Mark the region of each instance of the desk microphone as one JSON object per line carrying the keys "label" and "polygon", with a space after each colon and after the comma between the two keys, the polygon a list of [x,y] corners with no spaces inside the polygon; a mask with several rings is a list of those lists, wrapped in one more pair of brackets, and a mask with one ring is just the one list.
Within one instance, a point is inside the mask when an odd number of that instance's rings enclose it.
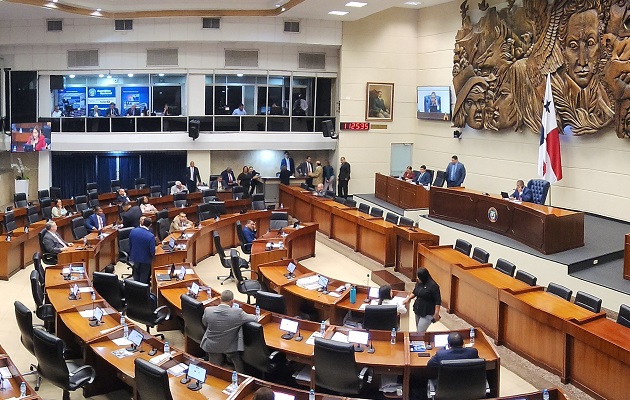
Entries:
{"label": "desk microphone", "polygon": [[303,340],[303,336],[301,334],[300,329],[298,326],[297,335],[295,338],[295,341],[299,341],[298,342]]}
{"label": "desk microphone", "polygon": [[375,351],[374,347],[373,346],[372,340],[370,337],[370,341],[368,351],[369,354],[373,354]]}
{"label": "desk microphone", "polygon": [[370,273],[367,274],[366,285],[368,289],[368,293],[366,299],[365,298],[364,303],[370,303],[369,289],[370,287]]}
{"label": "desk microphone", "polygon": [[92,317],[90,318],[89,319],[90,322],[94,321],[98,321],[97,320],[94,316],[94,312],[95,308],[94,304],[95,300],[95,294],[94,289],[91,293],[92,311]]}

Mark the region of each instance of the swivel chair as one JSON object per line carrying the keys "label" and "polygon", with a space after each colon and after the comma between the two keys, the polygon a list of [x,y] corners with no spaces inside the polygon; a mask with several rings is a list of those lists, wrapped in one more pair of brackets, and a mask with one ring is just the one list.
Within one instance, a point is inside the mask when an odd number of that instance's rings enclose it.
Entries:
{"label": "swivel chair", "polygon": [[155,186],[150,186],[150,195],[148,195],[152,198],[157,198],[162,197],[162,195],[161,186],[157,185],[153,185]]}
{"label": "swivel chair", "polygon": [[[20,331],[20,339],[23,346],[35,357],[33,338],[33,329],[40,329],[34,325],[32,321],[32,312],[22,303],[15,300],[14,304],[16,320]],[[35,390],[38,391],[41,383],[41,377],[37,370],[37,365],[31,363],[29,367],[31,372],[26,373],[22,373],[22,376],[36,374]]]}
{"label": "swivel chair", "polygon": [[[184,350],[189,353],[191,349],[188,348],[187,341],[191,340],[198,345],[200,345],[206,330],[202,322],[205,307],[202,303],[186,294],[182,294],[180,297],[182,312],[182,317],[184,321],[184,332],[185,336],[188,340],[185,340],[187,348]],[[200,352],[197,354],[193,354],[203,358],[206,356],[205,352]]]}
{"label": "swivel chair", "polygon": [[519,280],[531,286],[535,286],[537,281],[537,277],[523,270],[518,270],[515,275],[515,279]]}
{"label": "swivel chair", "polygon": [[285,299],[283,295],[272,292],[262,291],[264,290],[259,290],[255,295],[256,305],[262,309],[277,314],[286,315],[287,312]]}
{"label": "swivel chair", "polygon": [[533,202],[537,204],[544,204],[546,200],[546,197],[550,187],[550,182],[543,179],[532,179],[528,181],[527,186],[532,192]]}
{"label": "swivel chair", "polygon": [[344,395],[349,395],[356,397],[368,383],[371,383],[373,372],[371,368],[365,367],[358,372],[358,367],[356,363],[355,356],[354,345],[350,343],[343,343],[321,338],[315,338],[313,359],[315,376],[315,387],[329,390]]}
{"label": "swivel chair", "polygon": [[[150,334],[150,328],[160,324],[160,323],[169,319],[171,314],[171,309],[167,306],[156,307],[155,301],[150,292],[150,288],[147,284],[128,279],[124,281],[125,291],[125,298],[127,305],[126,315],[130,318],[146,325],[146,329]],[[162,340],[164,335],[158,334],[162,338]]]}
{"label": "swivel chair", "polygon": [[625,304],[621,304],[616,322],[619,324],[628,328],[630,328],[630,308],[629,306]]}
{"label": "swivel chair", "polygon": [[513,277],[516,269],[516,265],[504,259],[498,257],[495,268],[499,271],[506,274]]}
{"label": "swivel chair", "polygon": [[462,239],[457,239],[455,245],[454,244],[454,249],[468,256],[470,256],[472,245],[468,242]]}
{"label": "swivel chair", "polygon": [[483,249],[478,247],[474,247],[472,255],[472,259],[473,259],[481,263],[488,263],[489,257],[489,253]]}
{"label": "swivel chair", "polygon": [[398,328],[398,321],[397,306],[395,305],[368,305],[365,309],[363,328],[367,330],[385,330],[390,331],[394,328]]}
{"label": "swivel chair", "polygon": [[[236,281],[238,291],[243,294],[247,294],[247,303],[250,304],[251,296],[255,295],[259,291],[263,289],[262,284],[258,280],[258,272],[248,269],[243,269],[242,267],[240,254],[236,249],[232,249],[230,253],[231,271]],[[256,279],[247,279],[241,274],[244,272],[249,272],[253,275],[256,275]]]}
{"label": "swivel chair", "polygon": [[376,217],[379,218],[383,218],[383,210],[379,208],[375,207],[372,207],[370,211],[370,216]]}
{"label": "swivel chair", "polygon": [[446,180],[446,175],[445,171],[440,171],[438,170],[435,176],[435,178],[433,182],[433,186],[438,187],[443,187]]}
{"label": "swivel chair", "polygon": [[358,208],[359,211],[366,214],[369,214],[370,210],[370,206],[364,203],[359,203]]}
{"label": "swivel chair", "polygon": [[71,220],[71,227],[73,236],[75,240],[79,240],[83,238],[88,235],[87,229],[85,225],[85,221],[83,217],[78,217]]}
{"label": "swivel chair", "polygon": [[15,193],[14,196],[14,204],[15,208],[19,208],[26,207],[28,206],[28,202],[27,198],[26,193]]}
{"label": "swivel chair", "polygon": [[140,398],[140,399],[161,400],[174,400],[170,390],[169,377],[167,370],[148,361],[139,357],[134,360],[135,370],[135,377],[136,389]]}
{"label": "swivel chair", "polygon": [[385,219],[387,221],[393,224],[397,225],[399,221],[399,216],[393,213],[389,212],[387,212]]}
{"label": "swivel chair", "polygon": [[[43,237],[47,231],[48,230],[44,229],[39,232],[38,233],[38,238],[40,249],[42,259],[46,264],[50,265],[54,265],[58,263],[57,258],[57,254],[53,253],[49,253],[45,252],[44,246],[43,243]],[[5,217],[6,219],[6,215],[5,213]]]}
{"label": "swivel chair", "polygon": [[572,290],[569,289],[561,285],[551,282],[550,282],[547,287],[547,292],[548,292],[555,295],[560,297],[568,301],[570,301],[572,294]]}
{"label": "swivel chair", "polygon": [[112,273],[98,272],[94,271],[93,274],[92,286],[97,293],[106,300],[108,304],[121,313],[125,311],[126,305],[124,295],[124,283],[118,279],[117,275]]}
{"label": "swivel chair", "polygon": [[286,367],[286,358],[283,352],[277,351],[270,351],[266,344],[262,325],[256,322],[246,322],[242,327],[244,346],[244,351],[242,355],[243,362],[254,368],[260,374],[260,378],[267,380],[273,375]]}
{"label": "swivel chair", "polygon": [[439,368],[437,380],[429,380],[427,388],[427,397],[431,399],[442,400],[476,400],[485,398],[487,393],[486,370],[486,363],[483,358],[473,359],[443,360]]}
{"label": "swivel chair", "polygon": [[141,177],[134,179],[134,185],[135,189],[144,189],[146,186],[146,179]]}
{"label": "swivel chair", "polygon": [[277,230],[288,226],[288,214],[287,212],[279,211],[275,211],[271,213],[270,222],[270,230]]}
{"label": "swivel chair", "polygon": [[601,311],[602,299],[587,293],[581,291],[577,291],[575,299],[575,304],[581,307],[591,311],[595,313],[599,313]]}

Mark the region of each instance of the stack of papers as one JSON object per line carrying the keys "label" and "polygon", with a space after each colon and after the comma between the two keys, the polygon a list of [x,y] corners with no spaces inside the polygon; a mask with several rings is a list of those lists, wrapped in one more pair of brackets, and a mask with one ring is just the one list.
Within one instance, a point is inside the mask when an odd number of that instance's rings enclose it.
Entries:
{"label": "stack of papers", "polygon": [[160,365],[169,360],[172,354],[166,353],[154,357],[149,360],[150,362],[156,365]]}
{"label": "stack of papers", "polygon": [[129,346],[133,343],[131,341],[126,338],[122,337],[119,338],[111,340],[118,346]]}
{"label": "stack of papers", "polygon": [[187,371],[188,367],[185,363],[180,363],[168,369],[167,372],[174,376],[174,377],[178,377],[181,376]]}
{"label": "stack of papers", "polygon": [[[93,310],[91,309],[87,309],[89,310],[84,310],[79,312],[80,315],[84,318],[92,318],[93,316]],[[116,311],[114,309],[107,307],[109,308],[106,308],[102,309],[103,313],[103,315],[107,315],[112,314]]]}
{"label": "stack of papers", "polygon": [[307,290],[316,290],[320,288],[321,287],[319,283],[319,277],[316,275],[315,275],[307,277],[301,278],[296,281],[297,286]]}
{"label": "stack of papers", "polygon": [[318,332],[313,332],[310,337],[309,337],[305,343],[309,345],[314,345],[314,342],[315,338],[321,338],[323,337],[320,332],[316,331]]}
{"label": "stack of papers", "polygon": [[132,355],[135,353],[130,352],[125,349],[120,349],[112,351],[112,354],[121,359],[125,357],[127,357]]}
{"label": "stack of papers", "polygon": [[339,332],[335,332],[333,336],[332,335],[331,340],[346,343],[348,343],[348,336],[344,334]]}
{"label": "stack of papers", "polygon": [[3,379],[7,379],[12,378],[12,375],[9,370],[8,367],[5,366],[0,368],[0,375],[1,375]]}

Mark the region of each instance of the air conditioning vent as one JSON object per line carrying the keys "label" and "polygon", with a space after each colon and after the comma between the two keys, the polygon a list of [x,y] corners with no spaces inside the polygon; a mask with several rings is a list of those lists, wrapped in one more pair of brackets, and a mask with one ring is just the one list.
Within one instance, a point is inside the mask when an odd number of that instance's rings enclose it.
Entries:
{"label": "air conditioning vent", "polygon": [[225,49],[225,67],[258,67],[258,50],[231,50]]}
{"label": "air conditioning vent", "polygon": [[99,54],[98,50],[69,50],[67,53],[68,68],[77,67],[99,67]]}
{"label": "air conditioning vent", "polygon": [[221,19],[219,18],[203,18],[202,23],[202,28],[205,29],[220,29],[220,23]]}
{"label": "air conditioning vent", "polygon": [[325,53],[311,53],[301,52],[298,56],[298,68],[303,69],[312,69],[325,70],[325,62],[326,60]]}
{"label": "air conditioning vent", "polygon": [[178,48],[174,49],[147,49],[147,59],[146,63],[148,67],[153,66],[178,66]]}
{"label": "air conditioning vent", "polygon": [[63,27],[63,23],[62,20],[47,20],[47,31],[62,31]]}
{"label": "air conditioning vent", "polygon": [[118,31],[128,31],[133,29],[133,20],[115,20],[115,30]]}
{"label": "air conditioning vent", "polygon": [[300,31],[300,22],[298,21],[284,21],[284,32],[297,33],[301,32]]}

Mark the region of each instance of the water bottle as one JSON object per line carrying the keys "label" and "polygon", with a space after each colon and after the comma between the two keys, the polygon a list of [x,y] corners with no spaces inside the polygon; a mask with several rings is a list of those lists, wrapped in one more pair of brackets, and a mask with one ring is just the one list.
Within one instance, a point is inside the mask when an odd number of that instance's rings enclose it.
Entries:
{"label": "water bottle", "polygon": [[164,353],[166,354],[170,354],[170,346],[168,341],[165,341],[164,344]]}
{"label": "water bottle", "polygon": [[392,328],[391,335],[390,343],[392,344],[396,344],[396,329],[394,328]]}
{"label": "water bottle", "polygon": [[326,327],[325,326],[325,321],[322,321],[320,325],[320,333],[322,336],[322,338],[325,334]]}
{"label": "water bottle", "polygon": [[91,300],[93,303],[96,299],[95,291],[92,291],[91,294]]}
{"label": "water bottle", "polygon": [[351,304],[355,304],[356,302],[356,295],[357,291],[355,286],[352,286],[350,290],[350,302]]}
{"label": "water bottle", "polygon": [[123,337],[124,339],[128,339],[129,335],[129,329],[127,323],[123,324]]}
{"label": "water bottle", "polygon": [[255,314],[258,320],[260,317],[260,307],[257,305],[255,309]]}
{"label": "water bottle", "polygon": [[209,285],[207,288],[207,296],[209,300],[212,296],[212,293],[211,288]]}
{"label": "water bottle", "polygon": [[316,396],[315,398],[315,393],[313,389],[312,388],[309,392],[309,400],[315,400]]}
{"label": "water bottle", "polygon": [[280,203],[280,209],[283,209],[284,207],[283,203]]}
{"label": "water bottle", "polygon": [[121,326],[125,326],[126,324],[126,322],[124,314],[121,314],[120,319],[120,324]]}
{"label": "water bottle", "polygon": [[26,386],[25,382],[22,382],[20,385],[20,397],[26,397]]}
{"label": "water bottle", "polygon": [[238,375],[236,371],[233,371],[232,375],[231,384],[235,387],[239,386],[238,385]]}
{"label": "water bottle", "polygon": [[549,393],[547,389],[544,389],[542,393],[542,399],[545,400],[549,400],[550,398],[550,397]]}
{"label": "water bottle", "polygon": [[472,345],[474,345],[475,341],[475,332],[474,327],[471,327],[469,337],[471,346]]}
{"label": "water bottle", "polygon": [[86,246],[88,242],[87,236],[86,235],[83,239],[83,243],[85,247]]}

